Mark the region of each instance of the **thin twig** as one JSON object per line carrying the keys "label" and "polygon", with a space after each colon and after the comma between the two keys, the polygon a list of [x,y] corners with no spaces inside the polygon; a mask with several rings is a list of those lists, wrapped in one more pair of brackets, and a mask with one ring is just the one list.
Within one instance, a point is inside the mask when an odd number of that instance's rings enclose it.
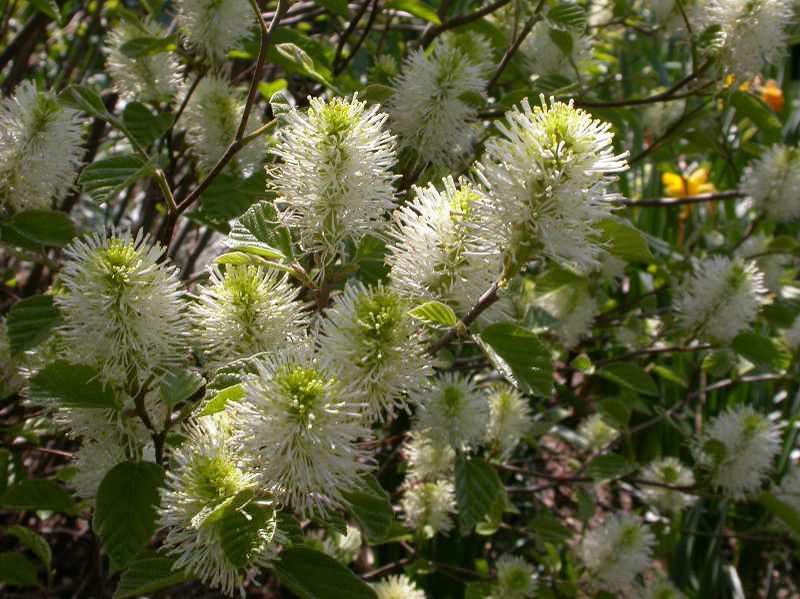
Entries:
{"label": "thin twig", "polygon": [[620,200],[616,203],[621,206],[638,208],[645,207],[650,207],[655,208],[681,206],[691,204],[703,203],[716,201],[737,199],[745,197],[746,193],[736,190],[729,190],[720,192],[701,194],[694,196],[689,196],[678,198],[664,198],[648,200],[630,200],[626,199]]}

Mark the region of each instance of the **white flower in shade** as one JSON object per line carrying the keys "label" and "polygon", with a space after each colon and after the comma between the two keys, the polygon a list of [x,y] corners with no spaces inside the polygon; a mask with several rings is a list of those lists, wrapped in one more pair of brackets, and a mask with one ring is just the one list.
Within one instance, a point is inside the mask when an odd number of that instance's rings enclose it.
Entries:
{"label": "white flower in shade", "polygon": [[290,348],[285,352],[257,363],[258,374],[245,382],[246,398],[240,406],[239,442],[251,468],[257,472],[261,485],[304,516],[314,514],[323,515],[346,504],[343,494],[360,486],[360,475],[369,470],[368,455],[355,442],[369,437],[370,432],[362,423],[360,415],[363,405],[354,401],[355,392],[319,363],[309,350]]}
{"label": "white flower in shade", "polygon": [[590,333],[598,307],[596,301],[590,294],[586,285],[573,285],[561,287],[557,290],[542,297],[538,304],[560,320],[552,328],[552,332],[566,349],[572,349],[585,337]]}
{"label": "white flower in shade", "polygon": [[387,413],[391,418],[398,408],[407,409],[406,394],[424,383],[424,377],[430,372],[430,360],[425,350],[418,323],[408,315],[409,305],[394,291],[381,285],[368,289],[358,282],[347,284],[343,293],[326,313],[327,318],[323,323],[319,340],[321,355],[331,370],[336,371],[341,379],[351,383],[363,393],[366,406],[363,414],[373,422]]}
{"label": "white flower in shade", "polygon": [[[573,31],[566,31],[554,32],[545,21],[539,21],[534,26],[530,33],[524,40],[520,50],[525,60],[525,65],[531,73],[541,76],[558,75],[574,79],[576,71],[580,66],[584,68],[591,48],[589,39]],[[568,54],[554,40],[554,35],[560,35],[567,39],[570,50]]]}
{"label": "white flower in shade", "polygon": [[49,209],[53,202],[62,199],[72,186],[81,160],[81,122],[77,111],[61,105],[54,94],[47,92],[38,92],[33,82],[23,82],[17,89],[15,95],[4,99],[0,105],[0,214],[35,209]]}
{"label": "white flower in shade", "polygon": [[436,435],[426,434],[414,430],[404,450],[408,470],[406,476],[407,480],[414,482],[418,481],[433,480],[452,477],[454,473],[455,451],[446,441],[439,440]]}
{"label": "white flower in shade", "polygon": [[[425,188],[415,188],[416,198],[395,211],[393,215],[393,224],[388,233],[391,240],[387,261],[391,268],[391,285],[402,294],[417,301],[437,300],[452,305],[461,313],[466,313],[500,276],[502,271],[501,254],[481,240],[476,208],[482,197],[481,190],[465,179],[455,182],[451,176],[442,180],[444,191],[439,191],[432,183]],[[507,309],[497,303],[486,312],[486,321],[492,321]]]}
{"label": "white flower in shade", "polygon": [[756,318],[761,302],[761,295],[766,291],[763,286],[763,275],[752,261],[746,262],[739,258],[732,259],[720,256],[714,256],[706,259],[697,264],[693,273],[685,279],[676,304],[676,309],[683,325],[694,336],[706,337],[714,341],[725,343],[729,342],[741,332],[749,328]]}
{"label": "white flower in shade", "polygon": [[[233,141],[241,121],[245,103],[240,92],[232,87],[229,82],[217,75],[206,75],[197,85],[187,104],[182,118],[188,142],[199,163],[200,171],[209,172],[222,156]],[[261,137],[251,142],[239,150],[224,169],[231,173],[245,177],[250,175],[263,164],[266,154],[265,140]],[[259,119],[251,114],[246,130],[246,134],[251,133],[260,126]],[[187,86],[182,93],[187,94],[189,89]]]}
{"label": "white flower in shade", "polygon": [[419,49],[411,53],[404,62],[402,72],[393,82],[394,92],[387,106],[392,130],[398,134],[400,150],[409,149],[415,154],[418,163],[422,165],[429,163],[450,167],[457,167],[468,157],[477,136],[477,108],[464,99],[468,96],[486,96],[487,78],[485,57],[481,60],[458,44],[453,36],[436,39],[428,51]]}
{"label": "white flower in shade", "polygon": [[791,327],[784,332],[784,339],[789,348],[795,351],[800,347],[800,316],[796,317]]}
{"label": "white flower in shade", "polygon": [[418,406],[417,428],[424,433],[440,437],[456,448],[468,448],[480,443],[485,434],[489,418],[489,405],[483,392],[469,379],[459,374],[447,372],[431,380],[425,388],[415,391],[412,398]]}
{"label": "white flower in shade", "polygon": [[0,318],[0,400],[4,399],[16,393],[22,389],[26,382],[25,378],[20,374],[20,368],[24,359],[17,356],[12,355],[8,337],[5,318]]}
{"label": "white flower in shade", "polygon": [[771,470],[774,458],[781,450],[781,425],[772,421],[764,415],[747,406],[740,406],[726,411],[719,415],[706,426],[695,450],[698,462],[709,470],[712,484],[728,496],[739,500],[760,489]]}
{"label": "white flower in shade", "polygon": [[171,101],[176,95],[179,82],[179,65],[172,52],[141,56],[134,58],[127,56],[121,49],[123,45],[135,39],[151,37],[160,38],[166,37],[166,31],[158,24],[149,20],[144,22],[124,21],[109,32],[106,39],[107,47],[107,69],[113,81],[115,90],[125,99],[133,99],[143,102],[152,102]]}
{"label": "white flower in shade", "polygon": [[595,413],[584,420],[577,429],[579,436],[584,439],[587,449],[591,451],[596,451],[609,445],[615,441],[620,435],[620,431],[608,423],[601,414]]}
{"label": "white flower in shade", "polygon": [[500,384],[492,389],[487,398],[490,410],[490,416],[487,434],[488,440],[498,448],[502,456],[509,457],[520,441],[529,431],[533,423],[531,412],[528,402],[515,388],[505,384]]}
{"label": "white flower in shade", "polygon": [[115,435],[108,435],[101,441],[93,441],[85,443],[74,453],[72,465],[75,469],[75,475],[69,480],[69,484],[80,498],[94,498],[100,484],[105,476],[113,467],[127,459],[126,448]]}
{"label": "white flower in shade", "polygon": [[276,133],[277,145],[272,150],[282,161],[267,171],[273,177],[268,184],[279,195],[278,200],[286,204],[282,217],[287,224],[296,228],[302,249],[308,252],[322,251],[327,260],[342,250],[346,240],[357,241],[367,233],[375,233],[383,226],[386,214],[394,205],[393,179],[392,168],[396,160],[394,139],[384,127],[387,116],[379,112],[379,106],[368,107],[356,97],[350,99],[334,98],[327,100],[311,97],[308,112],[293,110],[284,115],[287,124]]}
{"label": "white flower in shade", "polygon": [[685,595],[670,582],[667,580],[660,580],[658,581],[647,583],[644,594],[642,595],[644,599],[685,599]]}
{"label": "white flower in shade", "polygon": [[453,484],[447,480],[440,480],[436,482],[423,482],[415,484],[406,488],[400,504],[405,515],[405,523],[411,529],[425,532],[426,536],[432,537],[439,533],[447,533],[454,527],[450,514],[456,512],[456,502]]}
{"label": "white flower in shade", "polygon": [[[684,113],[686,105],[685,100],[676,100],[667,102],[658,102],[647,105],[642,112],[642,122],[646,131],[658,138],[665,134],[681,117]],[[665,92],[667,88],[654,88],[653,93]]]}
{"label": "white flower in shade", "polygon": [[405,575],[398,575],[394,576],[389,576],[377,583],[371,585],[376,594],[378,599],[426,599],[425,593],[421,590]]}
{"label": "white flower in shade", "polygon": [[[693,473],[677,459],[672,457],[666,457],[650,463],[643,471],[640,477],[644,480],[674,487],[692,487],[695,482]],[[645,502],[656,507],[663,512],[677,512],[694,503],[696,498],[682,491],[661,486],[641,484],[641,491],[642,497]]]}
{"label": "white flower in shade", "polygon": [[614,514],[609,517],[598,527],[586,533],[579,548],[579,553],[591,577],[590,583],[592,587],[610,592],[623,594],[631,591],[635,584],[636,578],[650,566],[655,537],[648,527],[632,516],[625,514]]}
{"label": "white flower in shade", "polygon": [[363,542],[362,535],[359,529],[348,524],[346,527],[346,534],[342,534],[335,532],[325,538],[322,544],[323,551],[343,563],[348,564],[355,560],[360,552]]}
{"label": "white flower in shade", "polygon": [[[212,588],[218,588],[227,595],[233,595],[237,588],[241,590],[247,569],[266,565],[267,561],[275,555],[276,533],[275,511],[268,500],[258,498],[253,474],[242,469],[239,458],[230,448],[230,440],[224,425],[211,418],[203,418],[200,424],[188,427],[188,438],[174,453],[175,468],[168,470],[166,487],[161,492],[160,524],[168,531],[163,545],[167,554],[177,556],[173,569],[186,569]],[[237,535],[235,551],[228,551],[231,529]]]}
{"label": "white flower in shade", "polygon": [[800,217],[800,150],[776,143],[747,168],[741,182],[741,188],[753,201],[756,207],[765,211],[767,215],[780,221],[790,221]]}
{"label": "white flower in shade", "polygon": [[698,4],[692,23],[696,30],[701,32],[712,25],[721,27],[720,37],[723,41],[721,56],[727,70],[743,81],[760,72],[763,66],[776,63],[784,55],[789,35],[788,28],[794,19],[793,0],[707,0]]}
{"label": "white flower in shade", "polygon": [[536,575],[534,567],[519,556],[504,555],[496,561],[497,579],[497,590],[491,594],[493,599],[526,599],[535,597],[536,591]]}
{"label": "white flower in shade", "polygon": [[94,365],[101,369],[106,380],[124,383],[134,377],[141,383],[150,376],[178,365],[184,359],[188,328],[185,305],[175,267],[167,262],[158,263],[165,249],[139,233],[136,237],[124,232],[106,236],[92,235],[77,239],[65,249],[65,262],[61,274],[61,281],[67,293],[54,299],[62,312],[64,322],[60,332],[69,350],[70,359],[78,363]]}
{"label": "white flower in shade", "polygon": [[519,265],[540,251],[560,263],[587,271],[598,266],[602,247],[596,238],[598,232],[595,226],[598,221],[610,216],[616,194],[607,193],[615,178],[609,175],[627,169],[625,155],[613,155],[611,125],[592,118],[586,111],[552,99],[548,105],[542,95],[540,105],[532,109],[525,98],[520,107],[506,113],[506,123],[497,124],[501,134],[487,141],[484,157],[478,165],[479,174],[490,193],[489,201],[482,204],[486,210],[486,226],[496,244]]}
{"label": "white flower in shade", "polygon": [[787,504],[800,514],[800,466],[794,465],[790,469],[784,476],[780,484],[774,492],[775,496],[781,501]]}
{"label": "white flower in shade", "polygon": [[753,259],[758,269],[763,275],[763,284],[766,289],[776,294],[780,292],[782,285],[781,281],[787,268],[792,265],[794,259],[787,253],[771,253],[771,246],[773,238],[762,233],[751,235],[736,251],[735,255],[746,259]]}
{"label": "white flower in shade", "polygon": [[249,0],[177,0],[178,13],[177,18],[180,29],[192,47],[215,62],[224,60],[229,50],[236,48],[249,34],[255,23],[255,14]]}
{"label": "white flower in shade", "polygon": [[195,339],[208,353],[212,363],[217,366],[229,361],[249,357],[255,354],[283,349],[287,343],[295,343],[304,338],[307,319],[302,303],[297,299],[300,289],[292,285],[284,273],[251,265],[227,265],[224,273],[216,266],[211,267],[209,285],[201,286],[191,310],[194,317]]}

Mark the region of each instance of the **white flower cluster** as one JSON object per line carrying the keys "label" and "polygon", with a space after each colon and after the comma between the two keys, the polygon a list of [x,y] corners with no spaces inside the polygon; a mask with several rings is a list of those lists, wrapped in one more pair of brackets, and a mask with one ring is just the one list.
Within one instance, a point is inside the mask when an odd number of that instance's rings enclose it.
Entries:
{"label": "white flower cluster", "polygon": [[741,188],[753,201],[756,207],[765,211],[767,215],[780,221],[790,221],[800,217],[800,150],[780,144],[776,144],[767,149],[764,153],[748,167],[742,179]]}
{"label": "white flower cluster", "polygon": [[230,50],[238,46],[249,34],[255,23],[255,15],[248,0],[177,0],[177,17],[180,28],[190,45],[215,63],[222,61]]}
{"label": "white flower cluster", "polygon": [[421,590],[405,575],[400,575],[396,576],[389,576],[380,582],[376,583],[372,585],[378,599],[426,599],[425,593]]}
{"label": "white flower cluster", "polygon": [[38,92],[33,82],[25,81],[18,87],[15,95],[4,99],[0,105],[0,215],[35,209],[47,209],[52,207],[53,202],[62,199],[72,187],[82,157],[81,140],[81,122],[77,111],[61,105],[54,94],[47,92]]}
{"label": "white flower cluster", "polygon": [[531,410],[527,400],[519,391],[507,384],[500,384],[491,390],[487,397],[490,410],[490,415],[487,433],[487,441],[498,449],[500,455],[505,458],[509,457],[521,440],[529,431],[533,423]]}
{"label": "white flower cluster", "polygon": [[[574,79],[578,71],[583,71],[591,50],[591,44],[589,39],[574,31],[553,31],[546,21],[539,21],[534,26],[519,49],[525,60],[526,66],[531,73],[541,76],[556,75],[565,76],[570,79]],[[560,36],[563,40],[561,45],[555,41],[556,36]]]}
{"label": "white flower cluster", "polygon": [[738,499],[743,499],[759,489],[771,470],[774,458],[781,449],[781,426],[749,406],[740,406],[724,412],[711,421],[704,430],[695,450],[698,462],[709,470],[712,484],[728,496]]}
{"label": "white flower cluster", "polygon": [[654,506],[659,510],[666,513],[678,512],[695,502],[695,497],[678,489],[692,487],[695,483],[694,474],[677,459],[672,457],[667,457],[652,462],[643,470],[641,479],[655,483],[651,485],[644,485],[641,491],[642,497],[645,502]]}
{"label": "white flower cluster", "polygon": [[533,566],[518,556],[504,555],[496,561],[497,579],[497,589],[490,595],[494,599],[529,599],[536,596],[536,575]]}
{"label": "white flower cluster", "polygon": [[469,96],[482,98],[486,95],[488,57],[492,56],[487,42],[477,35],[464,41],[448,36],[440,36],[429,51],[418,49],[406,58],[401,75],[393,83],[394,93],[387,107],[391,118],[390,125],[399,137],[399,148],[412,150],[418,163],[452,167],[462,164],[471,151],[477,132],[477,108]]}
{"label": "white flower cluster", "polygon": [[322,251],[327,261],[343,250],[346,241],[358,241],[367,233],[379,233],[386,213],[393,207],[394,196],[392,168],[395,162],[395,140],[383,127],[387,115],[378,112],[378,105],[369,108],[355,97],[351,100],[311,98],[308,112],[293,110],[285,115],[286,125],[277,132],[278,144],[271,151],[283,161],[268,170],[272,178],[269,185],[278,195],[278,202],[286,205],[281,219],[299,232],[301,248],[307,252]]}
{"label": "white flower cluster", "polygon": [[687,277],[676,303],[676,309],[684,326],[691,335],[705,337],[717,342],[728,343],[744,330],[748,329],[755,319],[761,304],[761,297],[765,291],[763,284],[763,275],[752,262],[720,256],[715,256],[704,260],[697,265],[693,273]]}
{"label": "white flower cluster", "polygon": [[522,102],[522,109],[515,109],[506,115],[507,123],[497,125],[501,135],[490,139],[486,144],[485,154],[478,166],[479,174],[489,193],[491,199],[483,204],[486,209],[486,227],[503,252],[520,263],[542,253],[560,263],[587,272],[598,266],[602,248],[597,241],[597,222],[610,216],[616,195],[607,192],[614,179],[611,174],[627,169],[625,155],[613,155],[610,125],[594,119],[587,113],[568,104],[553,100],[548,104],[542,96],[540,105],[532,109],[525,98]]}

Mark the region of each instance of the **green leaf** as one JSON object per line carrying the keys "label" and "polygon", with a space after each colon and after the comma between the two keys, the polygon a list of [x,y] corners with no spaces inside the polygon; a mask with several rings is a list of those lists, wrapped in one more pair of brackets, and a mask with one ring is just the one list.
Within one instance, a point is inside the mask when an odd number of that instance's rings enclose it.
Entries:
{"label": "green leaf", "polygon": [[5,528],[5,533],[18,539],[20,543],[35,554],[45,567],[49,572],[52,561],[52,552],[46,540],[36,532],[23,526],[13,525]]}
{"label": "green leaf", "polygon": [[641,231],[629,224],[612,219],[604,219],[597,224],[601,234],[601,241],[608,244],[607,248],[610,253],[629,262],[644,263],[654,260],[647,242]]}
{"label": "green leaf", "polygon": [[0,498],[0,507],[31,511],[45,510],[72,515],[77,513],[76,505],[69,493],[53,481],[37,479],[25,479],[9,487]]}
{"label": "green leaf", "polygon": [[565,543],[571,539],[573,535],[573,531],[563,524],[561,520],[549,514],[541,514],[528,522],[527,528],[533,533],[536,538],[542,542],[557,544],[561,544]]}
{"label": "green leaf", "polygon": [[391,0],[384,4],[384,8],[400,10],[427,21],[436,25],[440,25],[441,21],[435,11],[429,6],[419,0]]}
{"label": "green leaf", "polygon": [[702,364],[702,369],[706,372],[710,373],[717,377],[725,375],[734,365],[736,361],[736,354],[728,348],[712,351],[704,357]]}
{"label": "green leaf", "polygon": [[360,241],[353,261],[358,267],[357,277],[368,285],[374,285],[381,281],[385,281],[388,277],[389,269],[385,261],[386,247],[384,242],[371,235],[365,235]]}
{"label": "green leaf", "polygon": [[347,568],[333,558],[321,552],[302,547],[292,547],[283,550],[278,558],[272,564],[281,582],[302,599],[378,599],[375,591],[367,584]]}
{"label": "green leaf", "polygon": [[759,496],[758,500],[763,506],[791,527],[795,534],[800,536],[800,513],[790,505],[778,499],[774,494],[767,492],[762,492]]}
{"label": "green leaf", "polygon": [[40,403],[55,403],[62,407],[92,409],[114,409],[119,407],[114,390],[100,382],[98,371],[89,366],[70,363],[64,360],[56,360],[43,368],[31,379],[29,393],[30,398]]}
{"label": "green leaf", "polygon": [[201,211],[215,225],[215,229],[227,234],[230,229],[228,225],[229,221],[239,218],[258,201],[270,196],[265,190],[265,173],[260,170],[246,179],[236,176],[223,173],[217,176],[209,187],[200,197]]}
{"label": "green leaf", "polygon": [[359,95],[360,98],[372,103],[382,104],[388,101],[394,94],[395,90],[390,86],[379,84],[370,84],[364,88],[364,89]]}
{"label": "green leaf", "polygon": [[29,559],[23,555],[12,551],[9,551],[0,553],[0,582],[16,586],[38,586],[37,572],[35,567]]}
{"label": "green leaf", "polygon": [[302,75],[308,76],[331,88],[330,78],[316,65],[314,61],[305,50],[296,44],[291,42],[285,42],[274,45],[277,52],[288,61],[288,67]]}
{"label": "green leaf", "polygon": [[454,312],[450,306],[438,301],[429,301],[414,308],[407,313],[415,319],[434,324],[440,324],[449,327],[456,326],[458,320]]}
{"label": "green leaf", "polygon": [[236,384],[222,390],[211,398],[197,415],[198,418],[220,412],[224,410],[228,402],[237,401],[244,398],[246,394],[241,384]]}
{"label": "green leaf", "polygon": [[234,222],[225,244],[233,249],[262,256],[270,259],[285,260],[292,256],[291,238],[287,229],[280,225],[276,211],[272,203],[268,201],[261,201],[250,208],[238,219]]}
{"label": "green leaf", "polygon": [[636,469],[636,466],[621,456],[616,454],[607,454],[595,457],[589,464],[586,469],[586,474],[598,481],[614,479],[628,474]]}
{"label": "green leaf", "polygon": [[61,22],[61,15],[59,7],[55,0],[31,0],[31,4],[38,10],[52,19],[57,22]]}
{"label": "green leaf", "polygon": [[623,427],[627,425],[630,415],[630,411],[627,405],[622,400],[614,398],[610,398],[599,401],[597,405],[599,412],[606,416],[615,424],[619,427]]}
{"label": "green leaf", "polygon": [[495,469],[483,460],[476,457],[469,458],[459,455],[456,460],[455,471],[455,482],[458,511],[463,530],[469,530],[485,518],[498,496],[504,493],[504,487]]}
{"label": "green leaf", "polygon": [[549,9],[546,14],[546,19],[550,27],[558,30],[571,31],[578,33],[583,32],[586,27],[587,17],[584,8],[572,1],[561,1],[555,6]]}
{"label": "green leaf", "polygon": [[533,332],[512,323],[498,323],[489,326],[480,334],[480,340],[491,348],[492,352],[486,352],[489,359],[507,376],[524,387],[528,387],[539,395],[550,396],[554,369],[550,351]]}
{"label": "green leaf", "polygon": [[596,373],[603,378],[610,381],[643,394],[647,395],[658,396],[658,388],[650,375],[640,367],[630,362],[616,362],[606,365]]}
{"label": "green leaf", "polygon": [[53,329],[61,323],[61,315],[54,303],[53,297],[49,295],[40,295],[24,299],[14,304],[9,311],[6,321],[6,330],[12,354],[17,354],[37,345],[49,337]]}
{"label": "green leaf", "polygon": [[142,551],[157,529],[157,509],[160,502],[159,489],[164,483],[164,469],[156,463],[127,461],[116,465],[107,473],[100,484],[97,492],[93,528],[101,540],[104,548],[114,566],[123,569]]}
{"label": "green leaf", "polygon": [[594,373],[595,369],[594,365],[588,355],[582,353],[574,358],[569,364],[578,371],[584,374],[590,375]]}
{"label": "green leaf", "polygon": [[117,124],[116,120],[107,110],[99,93],[91,87],[78,85],[71,85],[62,92],[61,97],[63,102],[86,113],[87,114],[96,118]]}
{"label": "green leaf", "polygon": [[137,181],[149,175],[152,169],[152,164],[146,161],[137,155],[131,154],[121,154],[97,161],[86,167],[82,172],[78,180],[86,193],[99,203],[108,202],[123,190],[132,185]]}
{"label": "green leaf", "polygon": [[192,370],[181,370],[168,373],[161,382],[159,387],[161,398],[168,406],[174,406],[194,396],[205,384],[205,380],[199,372]]}
{"label": "green leaf", "polygon": [[132,102],[127,104],[123,112],[123,123],[127,131],[141,146],[146,147],[150,145],[165,134],[168,130],[172,122],[172,115],[161,113],[154,113],[144,105],[138,102]]}
{"label": "green leaf", "polygon": [[738,114],[751,120],[760,130],[764,137],[764,139],[770,143],[775,143],[781,141],[782,131],[782,125],[780,120],[768,105],[760,98],[748,92],[737,90],[730,95],[730,103],[736,110]]}
{"label": "green leaf", "polygon": [[18,213],[11,218],[0,223],[0,238],[13,245],[18,245],[31,249],[40,249],[40,246],[55,247],[61,247],[69,243],[76,235],[75,225],[68,215],[60,211],[35,209]]}
{"label": "green leaf", "polygon": [[114,597],[116,599],[125,599],[149,595],[155,592],[190,580],[190,575],[183,571],[173,569],[176,559],[177,558],[162,556],[154,552],[146,552],[133,560],[127,570],[122,573]]}
{"label": "green leaf", "polygon": [[781,342],[752,332],[745,332],[738,335],[733,341],[731,345],[734,350],[753,364],[774,372],[785,370],[791,362],[791,353]]}
{"label": "green leaf", "polygon": [[143,36],[131,39],[122,44],[119,49],[123,54],[130,58],[137,58],[147,56],[151,56],[176,49],[177,36],[173,35],[172,36],[162,37]]}
{"label": "green leaf", "polygon": [[367,542],[376,543],[385,539],[392,525],[393,519],[393,512],[388,493],[383,489],[378,481],[371,475],[365,475],[365,484],[361,489],[343,494],[344,498],[350,505],[350,511],[365,531]]}
{"label": "green leaf", "polygon": [[329,10],[333,13],[345,18],[349,16],[348,4],[347,0],[319,0],[319,4],[320,4]]}
{"label": "green leaf", "polygon": [[276,513],[272,506],[249,500],[243,503],[235,500],[223,510],[219,518],[212,522],[219,536],[220,547],[227,562],[239,569],[250,563],[254,555],[263,544],[265,535],[270,541],[276,529]]}

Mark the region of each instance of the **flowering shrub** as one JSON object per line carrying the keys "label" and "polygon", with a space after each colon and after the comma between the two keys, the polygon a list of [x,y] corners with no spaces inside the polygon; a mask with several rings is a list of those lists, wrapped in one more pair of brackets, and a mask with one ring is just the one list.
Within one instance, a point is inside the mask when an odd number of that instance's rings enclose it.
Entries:
{"label": "flowering shrub", "polygon": [[0,290],[0,515],[0,588],[7,597],[253,596],[322,599],[800,597],[800,391],[800,238],[800,101],[788,49],[798,38],[798,4],[789,0],[433,0],[140,0],[40,0],[0,3]]}

